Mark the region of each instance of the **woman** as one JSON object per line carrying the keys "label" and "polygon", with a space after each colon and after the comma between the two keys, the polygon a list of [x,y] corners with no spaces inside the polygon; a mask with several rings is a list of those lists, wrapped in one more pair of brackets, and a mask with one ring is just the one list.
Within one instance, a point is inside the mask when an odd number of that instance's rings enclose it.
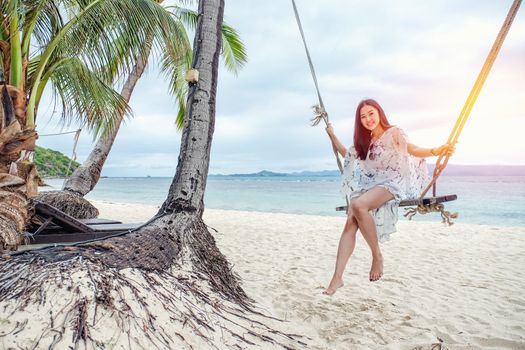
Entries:
{"label": "woman", "polygon": [[446,144],[436,148],[422,148],[409,143],[403,130],[389,123],[382,108],[375,100],[368,99],[360,102],[356,110],[354,133],[354,145],[347,150],[335,135],[332,125],[328,124],[326,130],[332,142],[340,154],[345,157],[342,191],[349,203],[347,220],[340,239],[335,269],[332,279],[324,294],[333,295],[343,284],[342,275],[347,262],[354,249],[357,229],[361,231],[372,252],[372,265],[369,274],[370,281],[377,281],[383,276],[383,258],[378,243],[388,239],[390,234],[394,232],[397,219],[397,208],[400,201],[407,198],[417,198],[429,181],[429,177],[424,158],[452,152],[453,148]]}

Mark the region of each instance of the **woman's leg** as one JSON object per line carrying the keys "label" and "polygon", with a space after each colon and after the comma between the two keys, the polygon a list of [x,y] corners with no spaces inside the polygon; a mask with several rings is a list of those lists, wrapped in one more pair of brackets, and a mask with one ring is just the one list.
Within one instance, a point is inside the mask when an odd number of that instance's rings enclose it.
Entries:
{"label": "woman's leg", "polygon": [[322,293],[332,295],[336,292],[336,290],[344,285],[342,278],[344,270],[349,258],[354,250],[356,238],[356,233],[358,228],[358,224],[355,218],[352,214],[350,208],[348,208],[348,216],[339,243],[335,268],[334,273],[328,288]]}
{"label": "woman's leg", "polygon": [[373,218],[368,211],[378,208],[388,201],[394,198],[392,194],[384,188],[375,186],[359,197],[352,200],[351,203],[351,210],[358,223],[360,230],[371,249],[373,259],[369,277],[370,281],[376,281],[380,279],[383,273],[383,260],[378,241],[377,234],[377,230]]}

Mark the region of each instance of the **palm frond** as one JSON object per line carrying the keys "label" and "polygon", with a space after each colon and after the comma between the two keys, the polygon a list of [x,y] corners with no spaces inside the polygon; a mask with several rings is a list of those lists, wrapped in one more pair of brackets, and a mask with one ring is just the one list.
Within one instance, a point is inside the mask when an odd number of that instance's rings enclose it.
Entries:
{"label": "palm frond", "polygon": [[168,37],[179,31],[180,25],[171,14],[158,4],[150,0],[102,0],[89,2],[91,7],[85,9],[81,16],[60,43],[56,50],[60,55],[75,56],[80,56],[94,71],[107,73],[108,77],[114,77],[116,73],[124,75],[130,72],[138,54],[145,55],[144,44],[148,33],[152,33],[155,39],[154,46],[155,51],[165,49],[164,45],[158,44],[172,40]]}
{"label": "palm frond", "polygon": [[224,60],[224,63],[227,69],[235,74],[237,74],[247,61],[247,55],[245,46],[242,41],[237,31],[233,28],[228,25],[224,24],[222,27],[222,56]]}
{"label": "palm frond", "polygon": [[169,78],[169,91],[175,98],[178,104],[178,110],[176,119],[176,123],[179,128],[182,129],[185,111],[185,103],[188,90],[188,85],[185,79],[186,72],[191,68],[192,58],[192,52],[188,45],[188,50],[182,55],[177,56],[172,54],[168,49],[162,55],[160,61],[160,66],[162,75]]}
{"label": "palm frond", "polygon": [[195,30],[197,26],[198,20],[198,12],[195,11],[190,9],[185,8],[178,6],[168,6],[170,7],[166,7],[166,9],[172,12],[179,19],[183,22],[185,26],[189,28],[191,30]]}
{"label": "palm frond", "polygon": [[198,0],[178,0],[177,2],[182,5],[185,6],[194,6],[198,4]]}
{"label": "palm frond", "polygon": [[186,94],[183,95],[177,95],[176,98],[178,105],[178,111],[175,122],[177,129],[182,130],[184,126],[185,117],[186,109]]}
{"label": "palm frond", "polygon": [[[171,56],[165,51],[161,58],[161,73],[170,79],[169,84],[169,91],[176,99],[178,106],[178,110],[176,118],[176,124],[179,129],[183,128],[188,86],[185,77],[186,72],[191,68],[192,54],[189,50],[185,57],[175,57]],[[226,68],[236,74],[243,66],[247,60],[247,56],[245,48],[238,34],[234,29],[227,25],[223,25],[222,29],[223,41],[223,49],[222,54]],[[178,6],[167,7],[179,21],[191,30],[195,30],[198,20],[198,12]]]}
{"label": "palm frond", "polygon": [[[247,62],[247,54],[245,46],[240,37],[239,33],[232,27],[224,22],[221,29],[222,35],[222,58],[227,69],[235,74],[237,74]],[[174,13],[189,29],[194,30],[196,29],[198,21],[198,14],[196,11],[176,6],[171,6],[170,8]]]}
{"label": "palm frond", "polygon": [[98,77],[78,58],[69,58],[61,62],[53,71],[49,78],[52,83],[55,99],[57,96],[62,108],[62,120],[65,125],[69,124],[74,121],[80,125],[84,124],[91,130],[95,136],[105,135],[112,130],[119,119],[119,115],[130,115],[130,108],[120,94]]}
{"label": "palm frond", "polygon": [[[135,60],[138,55],[145,57],[147,54],[144,43],[150,32],[155,39],[154,44],[157,50],[165,49],[165,43],[174,41],[168,37],[179,30],[180,24],[173,16],[156,2],[149,0],[97,0],[85,1],[81,3],[77,0],[62,0],[63,4],[68,5],[69,19],[42,52],[40,62],[34,74],[33,85],[29,87],[29,99],[27,117],[29,125],[33,123],[35,115],[35,108],[38,91],[38,87],[46,69],[52,61],[56,62],[68,57],[77,57],[85,63],[88,69],[100,79],[104,81],[111,81],[113,76],[129,73],[135,64]],[[176,53],[179,47],[171,45],[168,50]]]}
{"label": "palm frond", "polygon": [[33,0],[28,9],[30,11],[39,11],[36,13],[30,14],[38,16],[35,27],[32,33],[27,33],[27,35],[31,35],[31,40],[34,40],[37,48],[45,48],[48,44],[64,25],[64,21],[56,4],[54,1],[46,0]]}
{"label": "palm frond", "polygon": [[27,69],[26,87],[29,86],[33,85],[33,83],[35,76],[36,70],[40,62],[41,55],[35,55],[29,60],[28,64]]}

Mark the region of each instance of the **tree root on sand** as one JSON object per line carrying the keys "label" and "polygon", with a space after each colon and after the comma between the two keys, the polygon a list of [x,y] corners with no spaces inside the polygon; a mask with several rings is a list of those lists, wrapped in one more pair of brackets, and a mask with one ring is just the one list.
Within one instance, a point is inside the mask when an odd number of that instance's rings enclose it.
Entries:
{"label": "tree root on sand", "polygon": [[259,312],[240,286],[238,278],[216,246],[213,238],[200,217],[193,213],[176,213],[158,217],[136,231],[118,237],[67,247],[57,247],[18,253],[0,260],[0,321],[6,323],[0,336],[3,345],[15,348],[41,348],[58,349],[85,343],[87,348],[111,348],[118,345],[128,348],[246,348],[257,344],[267,347],[291,349],[306,347],[302,337],[275,329],[275,319]]}

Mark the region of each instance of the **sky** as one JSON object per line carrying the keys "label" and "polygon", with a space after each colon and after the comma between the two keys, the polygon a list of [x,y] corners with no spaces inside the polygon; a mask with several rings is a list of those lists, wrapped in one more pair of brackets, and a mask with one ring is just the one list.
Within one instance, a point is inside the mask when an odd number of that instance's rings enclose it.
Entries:
{"label": "sky", "polygon": [[[411,142],[422,147],[434,147],[445,143],[513,1],[473,0],[382,1],[318,0],[296,0],[305,34],[316,70],[324,103],[338,138],[348,147],[352,143],[355,108],[362,98],[374,98],[382,105],[390,122],[406,131]],[[307,170],[337,170],[337,165],[324,126],[310,127],[311,106],[317,103],[317,97],[291,3],[287,0],[227,0],[224,20],[238,30],[247,49],[248,62],[236,77],[222,66],[219,76],[216,122],[211,154],[210,174],[250,173],[265,170],[288,172]],[[525,165],[525,10],[522,6],[461,135],[450,164]],[[174,123],[177,107],[168,93],[168,80],[160,75],[153,61],[136,87],[130,103],[135,115],[122,126],[102,172],[103,176],[174,176],[181,136]],[[60,126],[59,112],[52,103],[48,93],[39,110],[37,129],[41,135],[78,129],[76,125]],[[58,136],[41,136],[36,144],[72,155],[73,134]],[[76,151],[77,161],[83,162],[93,146],[93,137],[83,130]]]}

